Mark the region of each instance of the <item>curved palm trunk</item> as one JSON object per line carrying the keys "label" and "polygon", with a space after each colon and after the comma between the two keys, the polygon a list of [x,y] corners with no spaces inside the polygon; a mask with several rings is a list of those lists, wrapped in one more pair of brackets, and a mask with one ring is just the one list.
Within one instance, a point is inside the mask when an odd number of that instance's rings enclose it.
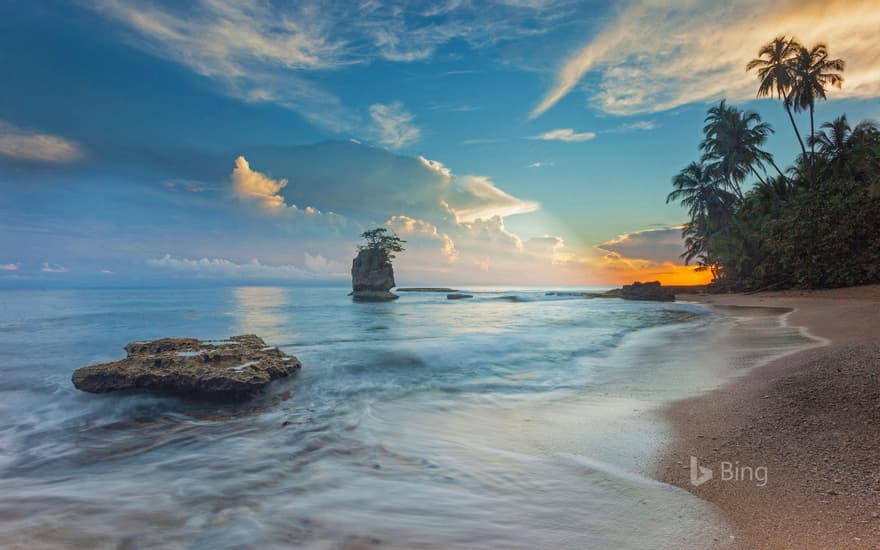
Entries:
{"label": "curved palm trunk", "polygon": [[749,168],[756,177],[760,183],[766,185],[766,182],[761,176],[756,169],[753,166]]}
{"label": "curved palm trunk", "polygon": [[810,124],[811,130],[810,143],[811,147],[809,163],[810,167],[810,180],[811,186],[815,185],[815,151],[814,153],[815,145],[814,111],[814,106],[811,102],[810,107]]}
{"label": "curved palm trunk", "polygon": [[805,146],[796,124],[795,120],[791,111],[790,106],[787,101],[784,101],[784,107],[789,117],[803,154],[806,159],[807,154]]}
{"label": "curved palm trunk", "polygon": [[775,162],[771,157],[769,161],[773,167],[782,178],[787,181],[788,179],[781,171]]}

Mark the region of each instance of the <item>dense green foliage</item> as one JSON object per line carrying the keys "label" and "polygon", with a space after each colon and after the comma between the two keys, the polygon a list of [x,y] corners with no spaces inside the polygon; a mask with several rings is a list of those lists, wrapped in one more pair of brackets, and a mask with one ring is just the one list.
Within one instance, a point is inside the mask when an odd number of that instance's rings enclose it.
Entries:
{"label": "dense green foliage", "polygon": [[375,229],[366,231],[360,235],[367,241],[364,245],[358,245],[358,250],[371,249],[377,249],[382,250],[389,261],[395,258],[394,252],[401,252],[405,250],[402,245],[407,241],[400,239],[393,231],[389,236],[387,228],[380,227]]}
{"label": "dense green foliage", "polygon": [[[734,290],[796,287],[834,287],[880,282],[880,128],[868,120],[852,127],[844,115],[816,130],[813,119],[815,100],[824,99],[827,86],[842,86],[844,61],[828,58],[827,46],[820,44],[808,50],[792,38],[778,37],[759,50],[759,57],[748,64],[747,70],[756,69],[760,83],[758,96],[779,97],[790,119],[802,152],[785,174],[762,147],[773,130],[754,112],[743,111],[722,102],[708,110],[700,149],[703,153],[699,162],[693,162],[673,178],[673,190],[666,199],[687,207],[690,218],[682,230],[687,250],[683,256],[686,262],[696,262],[698,269],[711,269],[715,286]],[[810,113],[810,132],[803,141],[792,112]]]}

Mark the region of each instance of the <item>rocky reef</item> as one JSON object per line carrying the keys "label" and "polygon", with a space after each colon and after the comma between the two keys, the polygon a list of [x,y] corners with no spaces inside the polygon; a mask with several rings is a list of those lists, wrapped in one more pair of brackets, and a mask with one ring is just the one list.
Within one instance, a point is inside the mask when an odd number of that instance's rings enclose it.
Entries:
{"label": "rocky reef", "polygon": [[452,300],[464,299],[473,298],[473,295],[461,293],[449,293],[451,294],[447,294],[447,299]]}
{"label": "rocky reef", "polygon": [[121,390],[137,389],[174,394],[187,397],[226,400],[240,400],[252,396],[272,380],[289,376],[302,366],[298,359],[266,344],[262,339],[254,335],[242,335],[219,341],[203,341],[191,338],[165,338],[157,340],[129,343],[125,348],[128,357],[118,361],[83,367],[73,372],[72,381],[77,389],[93,393],[103,393]]}
{"label": "rocky reef", "polygon": [[384,250],[375,248],[363,248],[353,260],[351,272],[352,276],[352,298],[357,301],[387,301],[397,299],[397,295],[389,291],[396,286],[392,265]]}
{"label": "rocky reef", "polygon": [[630,285],[625,285],[622,287],[620,297],[626,300],[666,301],[675,301],[675,295],[673,291],[663,287],[659,281],[642,283],[637,281]]}

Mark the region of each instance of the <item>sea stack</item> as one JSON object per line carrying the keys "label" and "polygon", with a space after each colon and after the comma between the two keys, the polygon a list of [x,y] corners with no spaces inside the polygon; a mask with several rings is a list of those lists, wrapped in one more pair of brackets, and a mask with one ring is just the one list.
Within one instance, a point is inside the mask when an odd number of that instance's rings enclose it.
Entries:
{"label": "sea stack", "polygon": [[363,248],[353,260],[351,273],[352,277],[353,299],[357,301],[389,301],[399,298],[396,294],[389,291],[396,286],[394,276],[393,267],[384,250],[377,248]]}

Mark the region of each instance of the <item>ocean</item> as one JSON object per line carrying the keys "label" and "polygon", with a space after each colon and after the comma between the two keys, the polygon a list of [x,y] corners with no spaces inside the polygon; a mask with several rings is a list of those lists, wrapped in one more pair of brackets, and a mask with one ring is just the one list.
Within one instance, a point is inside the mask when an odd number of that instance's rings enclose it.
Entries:
{"label": "ocean", "polygon": [[[685,491],[653,480],[652,474],[669,432],[658,411],[668,402],[709,390],[764,360],[807,343],[805,336],[781,323],[780,310],[720,310],[689,303],[653,303],[547,295],[544,288],[468,288],[475,298],[450,302],[444,294],[406,293],[391,303],[353,303],[345,288],[208,287],[177,289],[0,290],[0,546],[7,548],[616,548],[708,548],[733,544],[731,530],[710,506]],[[297,376],[277,382],[252,401],[229,406],[142,394],[91,395],[74,390],[69,377],[79,366],[122,358],[126,342],[170,336],[216,339],[252,332],[303,361]]]}

